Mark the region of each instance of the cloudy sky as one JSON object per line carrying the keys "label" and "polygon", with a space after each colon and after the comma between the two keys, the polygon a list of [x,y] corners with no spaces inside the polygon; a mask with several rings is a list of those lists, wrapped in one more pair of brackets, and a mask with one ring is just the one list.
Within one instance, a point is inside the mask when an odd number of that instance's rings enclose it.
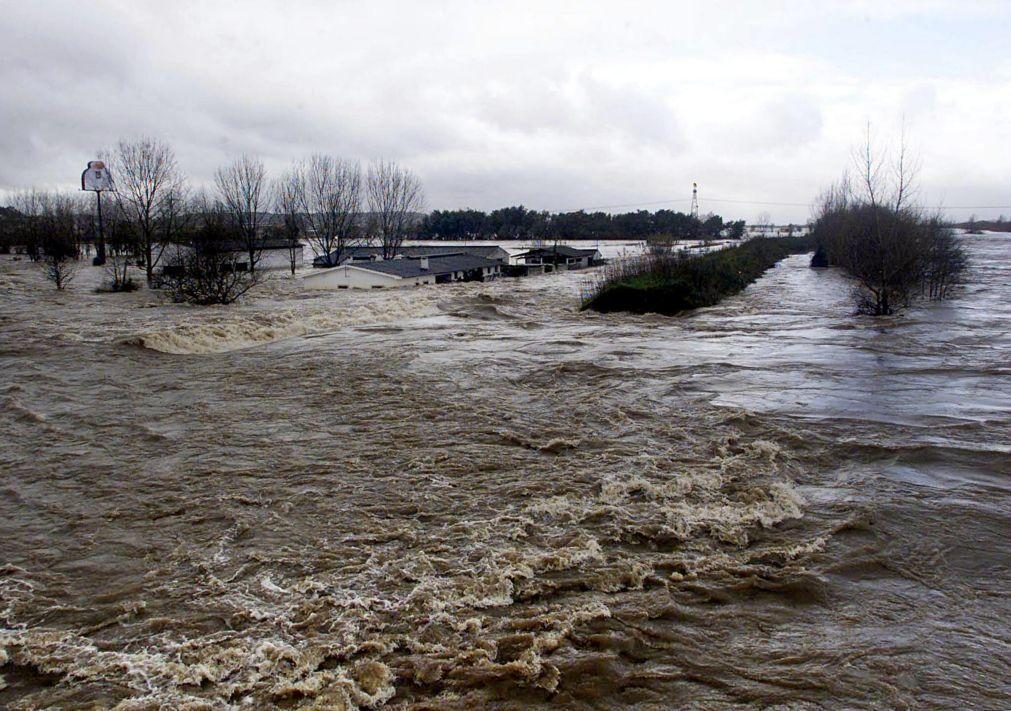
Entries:
{"label": "cloudy sky", "polygon": [[554,211],[605,206],[686,209],[693,179],[699,182],[702,210],[751,220],[766,210],[779,222],[806,220],[813,196],[847,167],[869,121],[883,143],[895,140],[905,122],[908,142],[920,155],[922,199],[929,205],[974,206],[953,216],[1011,214],[1011,197],[1011,1],[695,2],[395,2],[283,1],[0,0],[0,126],[0,191],[28,186],[73,188],[88,159],[120,138],[154,135],[170,143],[193,184],[207,184],[215,167],[242,153],[260,155],[272,171],[317,151],[359,159],[387,158],[414,169],[425,182],[428,208],[492,208],[513,204]]}

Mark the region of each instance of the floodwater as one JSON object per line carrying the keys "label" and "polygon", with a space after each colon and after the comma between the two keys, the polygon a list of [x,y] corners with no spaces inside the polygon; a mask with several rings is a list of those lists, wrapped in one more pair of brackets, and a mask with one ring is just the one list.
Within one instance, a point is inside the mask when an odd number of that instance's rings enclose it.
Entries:
{"label": "floodwater", "polygon": [[202,309],[163,304],[153,293],[93,294],[94,269],[58,295],[25,263],[0,262],[0,538],[0,706],[7,708],[705,708],[1011,708],[1011,334],[1011,238],[969,237],[975,283],[956,300],[877,321],[853,314],[845,281],[835,272],[809,270],[804,256],[790,257],[739,296],[684,318],[578,313],[578,295],[587,275],[575,273],[403,291],[305,293],[281,278],[241,306]]}

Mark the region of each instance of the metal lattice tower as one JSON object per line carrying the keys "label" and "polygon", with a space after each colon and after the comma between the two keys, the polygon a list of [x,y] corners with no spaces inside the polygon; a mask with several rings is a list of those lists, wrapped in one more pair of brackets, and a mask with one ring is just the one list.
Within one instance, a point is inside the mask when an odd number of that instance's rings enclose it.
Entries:
{"label": "metal lattice tower", "polygon": [[698,192],[698,188],[697,183],[693,182],[693,186],[691,206],[690,213],[692,217],[698,219],[699,213]]}

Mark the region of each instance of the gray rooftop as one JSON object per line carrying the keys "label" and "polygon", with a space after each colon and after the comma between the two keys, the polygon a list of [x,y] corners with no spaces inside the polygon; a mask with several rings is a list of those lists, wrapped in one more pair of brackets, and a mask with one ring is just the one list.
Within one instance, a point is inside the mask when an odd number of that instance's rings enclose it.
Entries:
{"label": "gray rooftop", "polygon": [[[398,249],[398,253],[404,257],[411,258],[426,256],[457,254],[469,254],[487,256],[504,250],[496,245],[448,245],[444,246],[432,245],[415,245],[413,246],[403,246]],[[374,246],[356,247],[345,251],[345,257],[360,259],[382,254],[382,248]]]}
{"label": "gray rooftop", "polygon": [[501,266],[501,262],[487,259],[469,254],[455,253],[428,257],[428,269],[422,269],[420,258],[405,258],[377,261],[366,261],[344,264],[348,266],[391,275],[403,278],[411,278],[424,275],[439,275],[485,268]]}
{"label": "gray rooftop", "polygon": [[[503,264],[506,260],[509,253],[498,245],[448,245],[444,246],[430,245],[416,245],[399,247],[398,253],[405,258],[415,258],[423,256],[433,256],[455,254],[468,254],[491,259],[498,258]],[[362,246],[345,249],[341,255],[341,263],[348,260],[361,261],[381,257],[383,252],[382,247],[374,246]],[[323,256],[314,258],[314,266],[326,266],[327,261]]]}
{"label": "gray rooftop", "polygon": [[583,249],[575,248],[565,245],[558,245],[558,246],[534,248],[515,257],[523,257],[535,255],[556,255],[566,257],[591,257],[599,251],[595,248]]}

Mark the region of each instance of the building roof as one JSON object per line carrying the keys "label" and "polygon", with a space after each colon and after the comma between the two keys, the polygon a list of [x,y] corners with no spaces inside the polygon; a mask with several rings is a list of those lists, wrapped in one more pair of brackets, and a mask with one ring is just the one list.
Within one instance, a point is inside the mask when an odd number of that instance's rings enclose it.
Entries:
{"label": "building roof", "polygon": [[552,256],[556,255],[566,257],[592,257],[599,253],[596,248],[584,249],[575,248],[565,245],[558,245],[551,247],[545,247],[535,248],[523,253],[516,255],[517,258],[531,256]]}
{"label": "building roof", "polygon": [[[286,250],[292,248],[298,249],[303,246],[301,242],[296,242],[293,244],[284,238],[278,238],[267,237],[263,238],[258,238],[254,244],[254,251],[284,249]],[[244,252],[249,250],[246,242],[241,240],[223,240],[216,243],[216,246],[223,251],[229,251]]]}
{"label": "building roof", "polygon": [[381,273],[402,278],[411,278],[426,275],[436,275],[449,274],[454,272],[501,266],[500,262],[468,254],[456,253],[428,257],[428,269],[421,268],[421,258],[403,258],[388,260],[346,263],[343,266]]}
{"label": "building roof", "polygon": [[[397,252],[404,257],[412,258],[453,254],[467,254],[492,259],[498,256],[506,257],[509,253],[498,245],[476,245],[472,246],[452,245],[443,246],[429,245],[418,245],[416,246],[402,246]],[[342,250],[341,261],[353,260],[358,261],[381,257],[383,252],[382,247],[372,246],[363,246]],[[328,259],[322,255],[313,259],[314,266],[327,266]],[[335,253],[331,253],[331,257],[335,260]]]}
{"label": "building roof", "polygon": [[[290,243],[286,238],[266,238],[257,240],[254,247],[254,251],[265,251],[282,249],[287,250],[293,248],[298,251],[304,245],[300,242]],[[224,252],[248,252],[248,247],[245,241],[238,240],[214,240],[216,241],[198,242],[199,246]],[[196,243],[170,243],[175,250],[193,250]]]}
{"label": "building roof", "polygon": [[[404,257],[413,258],[423,256],[458,254],[467,254],[485,256],[507,251],[496,245],[448,245],[444,246],[438,245],[416,245],[412,246],[401,246],[397,252]],[[375,255],[382,255],[382,247],[367,246],[369,247],[358,247],[345,251],[345,255],[358,259]]]}

